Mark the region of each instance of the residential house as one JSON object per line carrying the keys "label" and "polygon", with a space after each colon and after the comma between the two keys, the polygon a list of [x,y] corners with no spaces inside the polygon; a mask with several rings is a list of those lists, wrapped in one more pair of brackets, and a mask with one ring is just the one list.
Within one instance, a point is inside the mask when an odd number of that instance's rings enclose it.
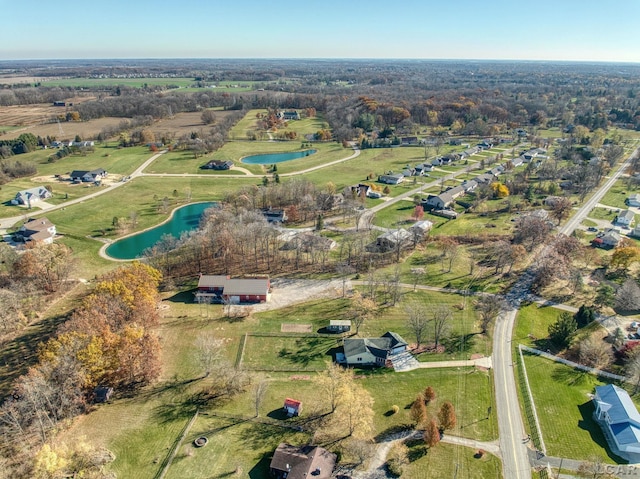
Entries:
{"label": "residential house", "polygon": [[417,176],[422,176],[429,172],[433,171],[433,165],[426,163],[414,166],[414,175]]}
{"label": "residential house", "polygon": [[49,190],[42,186],[36,187],[20,191],[16,194],[14,198],[11,202],[12,204],[16,205],[20,204],[30,206],[38,201],[45,200],[52,197],[52,194]]}
{"label": "residential house", "polygon": [[94,147],[94,141],[73,141],[69,143],[69,146],[81,148],[87,148]]}
{"label": "residential house", "polygon": [[426,202],[422,201],[422,205],[425,210],[440,210],[448,207],[459,197],[465,194],[465,188],[461,185],[453,187],[438,195],[429,195]]}
{"label": "residential house", "polygon": [[366,196],[370,198],[377,199],[382,198],[383,194],[379,191],[376,191],[371,189],[367,192]]}
{"label": "residential house", "polygon": [[594,417],[602,429],[608,444],[613,452],[631,463],[640,462],[640,415],[628,393],[624,389],[612,384],[602,386],[596,386],[593,400],[595,408]]}
{"label": "residential house", "polygon": [[640,194],[633,194],[628,197],[625,201],[625,203],[629,206],[640,207]]}
{"label": "residential house", "polygon": [[493,141],[490,139],[485,139],[476,145],[480,148],[480,149],[485,150],[491,149],[493,146]]}
{"label": "residential house", "polygon": [[55,225],[51,223],[49,219],[42,217],[44,218],[31,219],[23,224],[15,234],[14,236],[17,241],[28,242],[42,242],[46,244],[52,244],[57,233]]}
{"label": "residential house", "polygon": [[505,171],[505,167],[503,165],[499,165],[486,172],[495,176],[496,177],[500,176]]}
{"label": "residential house", "polygon": [[628,233],[628,237],[629,236],[637,238],[640,238],[640,225],[636,225],[636,226],[632,231]]}
{"label": "residential house", "polygon": [[382,183],[387,184],[395,185],[401,183],[404,179],[404,175],[401,173],[387,173],[389,174],[380,175],[378,178],[378,182]]}
{"label": "residential house", "polygon": [[467,158],[477,153],[478,153],[479,149],[478,147],[472,147],[464,150],[461,154],[461,155],[463,158]]}
{"label": "residential house", "polygon": [[493,174],[489,172],[490,173],[484,173],[480,175],[479,175],[474,179],[480,184],[490,184],[494,182],[496,178]]}
{"label": "residential house", "polygon": [[285,398],[283,409],[289,417],[299,416],[302,410],[302,403],[301,401],[289,398]]}
{"label": "residential house", "polygon": [[296,232],[295,234],[291,235],[282,247],[282,250],[299,250],[303,252],[325,251],[329,251],[333,249],[337,246],[336,242],[330,238],[318,235],[311,232]]}
{"label": "residential house", "polygon": [[351,328],[351,320],[330,320],[329,326],[327,328],[328,331],[336,333],[348,332]]}
{"label": "residential house", "polygon": [[401,336],[392,332],[386,332],[381,338],[347,338],[343,340],[343,345],[345,361],[348,365],[373,366],[389,366],[392,357],[406,351],[408,345]]}
{"label": "residential house", "polygon": [[436,158],[431,161],[431,165],[435,167],[443,165],[442,164],[442,160],[444,160],[440,157],[438,158]]}
{"label": "residential house", "polygon": [[294,110],[290,111],[281,111],[277,113],[278,118],[286,121],[291,120],[300,120],[300,116],[298,112]]}
{"label": "residential house", "polygon": [[633,212],[629,210],[624,210],[619,212],[615,220],[615,223],[619,225],[626,226],[630,226],[634,221],[634,216],[635,216]]}
{"label": "residential house", "polygon": [[412,145],[417,145],[418,143],[418,138],[415,136],[409,136],[407,137],[401,137],[401,143],[403,146]]}
{"label": "residential house", "polygon": [[355,197],[359,198],[363,198],[367,196],[368,196],[369,192],[372,190],[371,185],[364,183],[360,183],[356,185],[350,187],[351,192]]}
{"label": "residential house", "polygon": [[443,217],[449,219],[457,219],[458,215],[458,213],[453,210],[443,209],[437,209],[439,210],[434,210],[430,211],[430,214],[437,216]]}
{"label": "residential house", "polygon": [[409,233],[411,233],[412,237],[417,240],[423,239],[428,234],[430,230],[433,226],[432,222],[428,220],[422,220],[415,223],[410,227],[408,229]]}
{"label": "residential house", "polygon": [[319,446],[305,445],[307,446],[295,446],[285,443],[280,443],[275,451],[272,459],[270,463],[270,474],[277,479],[327,479],[331,478],[337,459],[336,455]]}
{"label": "residential house", "polygon": [[219,275],[202,275],[201,273],[199,280],[196,294],[195,295],[197,301],[201,302],[219,302],[226,301],[233,304],[244,303],[261,303],[270,300],[270,282],[269,278],[255,278],[233,279],[229,276]]}
{"label": "residential house", "polygon": [[235,164],[230,160],[212,160],[207,163],[200,168],[202,169],[225,170],[231,169]]}
{"label": "residential house", "polygon": [[621,240],[621,236],[619,232],[614,229],[608,229],[603,232],[598,233],[595,238],[591,242],[593,246],[598,247],[605,249],[609,249],[614,248],[618,246]]}
{"label": "residential house", "polygon": [[522,165],[524,162],[524,158],[521,156],[519,156],[519,157],[509,160],[509,162],[513,168],[515,168]]}
{"label": "residential house", "polygon": [[465,180],[461,185],[466,193],[475,190],[478,186],[478,182],[475,180]]}
{"label": "residential house", "polygon": [[519,129],[516,129],[516,132],[519,137],[526,137],[528,135],[527,131],[521,128],[517,128]]}
{"label": "residential house", "polygon": [[282,223],[286,222],[287,218],[286,211],[282,209],[265,208],[261,210],[262,214],[269,223]]}
{"label": "residential house", "polygon": [[411,244],[412,236],[413,235],[406,230],[402,228],[394,230],[388,231],[378,237],[374,243],[367,245],[366,249],[371,252],[387,252],[397,250],[398,248],[402,248]]}
{"label": "residential house", "polygon": [[403,169],[402,173],[404,177],[409,177],[416,176],[415,174],[415,170],[412,168],[408,167],[404,169]]}
{"label": "residential house", "polygon": [[100,168],[91,171],[81,170],[75,170],[70,173],[70,177],[72,182],[99,182],[108,175],[105,169]]}

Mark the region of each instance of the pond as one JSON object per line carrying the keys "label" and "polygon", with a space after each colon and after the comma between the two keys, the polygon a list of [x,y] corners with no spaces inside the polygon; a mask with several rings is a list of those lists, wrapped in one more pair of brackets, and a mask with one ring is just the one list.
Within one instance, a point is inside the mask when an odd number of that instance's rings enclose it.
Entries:
{"label": "pond", "polygon": [[247,164],[255,164],[266,165],[284,162],[309,156],[318,152],[314,149],[301,151],[254,155],[248,156],[241,159],[241,162]]}
{"label": "pond", "polygon": [[145,250],[153,246],[158,243],[162,236],[168,234],[178,239],[183,232],[195,229],[199,226],[200,220],[204,211],[209,208],[217,204],[213,202],[206,202],[204,203],[196,203],[187,205],[174,210],[173,214],[169,220],[155,227],[127,237],[118,240],[106,248],[105,253],[111,258],[123,260],[130,260],[141,256]]}

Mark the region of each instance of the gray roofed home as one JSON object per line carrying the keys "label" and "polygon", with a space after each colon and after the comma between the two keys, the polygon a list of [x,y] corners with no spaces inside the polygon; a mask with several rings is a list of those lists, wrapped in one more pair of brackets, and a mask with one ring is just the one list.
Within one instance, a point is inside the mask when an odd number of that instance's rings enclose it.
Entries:
{"label": "gray roofed home", "polygon": [[620,212],[619,212],[617,216],[615,221],[616,223],[621,225],[628,226],[632,224],[635,216],[633,212],[629,210],[624,210]]}
{"label": "gray roofed home", "polygon": [[394,184],[392,185],[398,184],[402,182],[405,176],[401,173],[390,173],[388,174],[380,175],[378,178],[378,182],[388,184]]}
{"label": "gray roofed home", "polygon": [[101,168],[89,171],[85,170],[75,170],[70,173],[70,177],[73,182],[90,182],[99,181],[107,176],[107,171]]}
{"label": "gray roofed home", "polygon": [[312,478],[323,479],[330,479],[337,460],[336,455],[319,446],[306,445],[304,446],[295,446],[285,443],[280,443],[275,451],[269,467],[271,475],[278,479],[308,479]]}
{"label": "gray roofed home", "polygon": [[640,415],[628,393],[624,389],[612,384],[602,386],[596,386],[593,400],[595,408],[594,417],[602,429],[605,437],[613,452],[632,463],[640,462]]}
{"label": "gray roofed home", "polygon": [[625,201],[627,205],[636,207],[640,206],[640,194],[633,194],[628,197]]}
{"label": "gray roofed home", "polygon": [[47,199],[52,197],[52,193],[48,189],[43,186],[36,187],[20,191],[17,193],[11,203],[16,205],[19,204],[26,205],[30,206],[30,205],[39,201]]}
{"label": "gray roofed home", "polygon": [[411,242],[413,235],[403,228],[388,231],[378,237],[375,242],[367,246],[367,251],[378,252],[386,252],[393,251],[400,247],[408,246]]}
{"label": "gray roofed home", "polygon": [[408,345],[404,339],[396,333],[392,332],[386,332],[381,338],[349,338],[343,340],[343,345],[345,360],[348,365],[377,366],[388,366],[392,356],[406,351]]}
{"label": "gray roofed home", "polygon": [[426,202],[423,202],[422,205],[425,210],[439,209],[443,209],[450,206],[457,198],[465,194],[465,188],[461,185],[453,187],[438,195],[429,195]]}

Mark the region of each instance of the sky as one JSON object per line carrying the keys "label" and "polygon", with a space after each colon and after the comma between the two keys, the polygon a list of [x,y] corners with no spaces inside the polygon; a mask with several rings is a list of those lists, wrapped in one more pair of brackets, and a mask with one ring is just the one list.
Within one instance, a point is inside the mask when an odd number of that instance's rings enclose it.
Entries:
{"label": "sky", "polygon": [[539,0],[532,2],[521,0],[296,0],[127,0],[0,0],[0,60],[29,59],[174,58],[349,58],[546,60],[640,62],[640,36],[636,25],[640,22],[640,0]]}

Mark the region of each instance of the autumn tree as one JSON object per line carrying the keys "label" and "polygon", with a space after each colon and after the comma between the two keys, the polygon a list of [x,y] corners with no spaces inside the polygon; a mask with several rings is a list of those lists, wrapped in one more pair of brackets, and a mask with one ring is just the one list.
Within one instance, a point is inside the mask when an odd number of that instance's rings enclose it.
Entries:
{"label": "autumn tree", "polygon": [[571,212],[573,206],[570,198],[564,197],[556,197],[551,206],[551,215],[557,222],[559,225],[563,221],[568,218]]}
{"label": "autumn tree", "polygon": [[426,421],[428,416],[426,407],[425,403],[425,399],[423,395],[419,394],[414,401],[411,406],[410,411],[410,416],[412,420],[418,428],[422,426]]}
{"label": "autumn tree", "polygon": [[615,297],[615,309],[619,311],[635,311],[640,309],[640,288],[635,280],[631,278],[628,278],[617,291]]}
{"label": "autumn tree", "polygon": [[208,125],[212,124],[216,122],[217,118],[213,110],[209,109],[207,109],[203,111],[201,115],[201,119],[204,124]]}
{"label": "autumn tree", "polygon": [[455,427],[457,420],[454,407],[452,403],[446,400],[442,405],[437,414],[439,425],[442,430],[447,430],[452,429]]}
{"label": "autumn tree", "polygon": [[609,365],[613,358],[611,346],[603,341],[590,336],[584,339],[579,343],[578,350],[579,358],[582,364],[598,369],[601,369]]}
{"label": "autumn tree", "polygon": [[611,267],[620,269],[624,270],[628,269],[631,264],[640,260],[640,248],[633,246],[624,246],[615,249],[612,255],[609,263]]}
{"label": "autumn tree", "polygon": [[44,292],[56,292],[61,286],[67,282],[75,266],[75,261],[69,248],[60,243],[46,244],[39,242],[28,248],[24,254],[14,263],[14,274],[17,279],[28,279],[34,281]]}
{"label": "autumn tree", "polygon": [[432,402],[436,398],[436,394],[435,391],[432,386],[428,386],[423,393],[423,397],[426,405],[427,405]]}
{"label": "autumn tree", "polygon": [[504,183],[498,182],[493,182],[491,185],[491,189],[495,198],[505,198],[509,196],[509,189]]}
{"label": "autumn tree", "polygon": [[433,418],[429,421],[428,421],[424,431],[423,432],[423,438],[425,443],[428,448],[434,447],[436,445],[440,442],[440,432],[435,418]]}
{"label": "autumn tree", "polygon": [[390,473],[398,478],[402,475],[404,466],[409,465],[409,449],[404,442],[397,442],[392,447],[387,456],[387,466]]}

